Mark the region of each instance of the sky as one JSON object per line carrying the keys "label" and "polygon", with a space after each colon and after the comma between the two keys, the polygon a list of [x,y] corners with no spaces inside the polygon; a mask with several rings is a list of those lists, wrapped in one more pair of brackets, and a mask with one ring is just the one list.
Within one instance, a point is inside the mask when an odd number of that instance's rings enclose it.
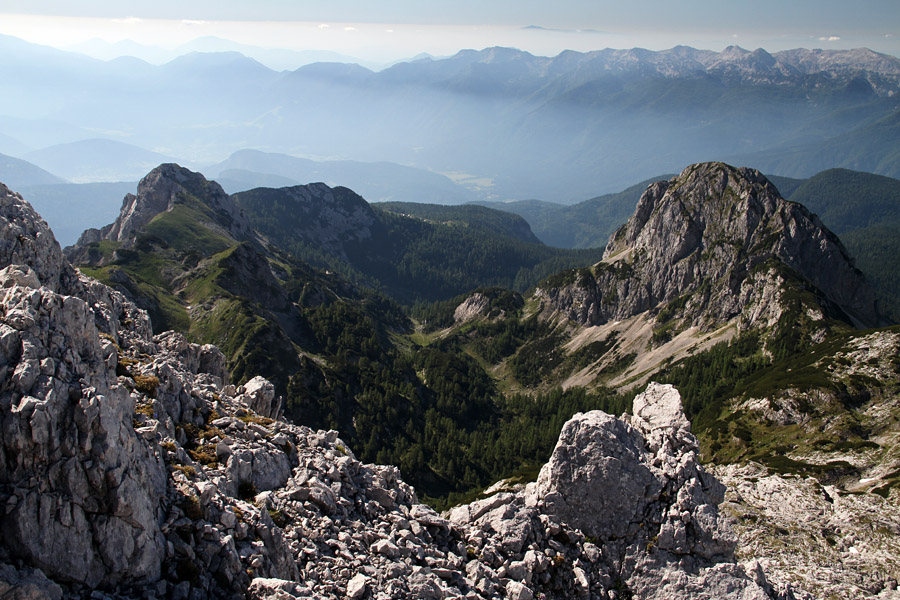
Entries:
{"label": "sky", "polygon": [[250,45],[297,50],[329,50],[371,61],[395,61],[425,52],[441,57],[462,49],[501,46],[516,47],[539,55],[552,56],[565,49],[586,50],[641,47],[659,51],[680,44],[719,51],[731,44],[774,51],[798,47],[834,49],[864,47],[900,57],[900,0],[754,0],[555,0],[337,0],[167,0],[139,1],[115,0],[0,0],[0,33],[66,49],[95,38],[115,43],[124,40],[171,49],[200,37],[215,36]]}

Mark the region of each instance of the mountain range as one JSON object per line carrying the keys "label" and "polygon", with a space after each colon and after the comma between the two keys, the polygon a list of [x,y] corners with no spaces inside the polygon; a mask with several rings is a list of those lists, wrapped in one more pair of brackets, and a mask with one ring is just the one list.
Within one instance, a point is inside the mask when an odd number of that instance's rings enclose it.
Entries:
{"label": "mountain range", "polygon": [[233,152],[248,148],[326,160],[385,161],[447,175],[484,200],[538,199],[566,204],[622,188],[663,172],[680,171],[686,164],[715,157],[760,166],[765,172],[803,178],[837,166],[897,177],[896,122],[900,65],[896,58],[862,49],[847,51],[795,50],[773,53],[729,47],[720,53],[683,47],[657,52],[638,49],[567,52],[548,59],[508,48],[463,51],[451,57],[401,63],[377,72],[353,64],[317,63],[280,73],[236,52],[190,53],[158,66],[127,57],[105,62],[4,37],[0,42],[0,74],[11,90],[1,123],[6,135],[33,149],[97,137],[98,130],[115,139],[199,165],[220,162]]}
{"label": "mountain range", "polygon": [[[316,511],[349,511],[362,524],[401,504],[415,521],[426,518],[384,480],[341,478],[354,459],[396,465],[434,507],[464,504],[446,515],[474,551],[441,549],[447,562],[430,562],[429,573],[458,588],[571,596],[578,588],[693,596],[718,584],[686,566],[755,559],[759,563],[729,570],[729,587],[754,579],[762,597],[791,597],[790,585],[820,595],[871,596],[889,588],[896,565],[897,449],[900,332],[882,314],[875,294],[837,236],[805,206],[786,200],[760,171],[702,162],[646,187],[627,222],[612,233],[601,255],[558,250],[541,245],[522,218],[480,206],[370,205],[349,189],[316,184],[229,194],[198,173],[167,163],[148,173],[111,224],[85,233],[65,254],[83,273],[68,268],[45,225],[12,193],[4,195],[10,307],[42,294],[29,319],[9,307],[6,328],[48,322],[47,352],[55,356],[84,317],[52,312],[57,294],[84,296],[106,336],[82,351],[98,391],[118,398],[117,384],[133,387],[134,427],[167,451],[126,476],[129,486],[152,487],[157,468],[172,487],[173,522],[189,528],[212,513],[192,509],[191,493],[202,506],[229,506],[262,490],[277,490],[258,501],[272,509],[244,517],[269,542],[250,573],[213,561],[232,578],[204,580],[196,556],[213,556],[196,536],[179,537],[196,558],[170,562],[156,555],[155,527],[140,502],[123,497],[143,532],[128,552],[142,577],[190,590],[258,587],[267,576],[314,587],[319,595],[386,589],[377,569],[359,578],[324,572],[326,561],[303,561],[303,573],[277,566],[295,564],[303,543],[281,555],[279,536],[301,521],[326,527]],[[126,567],[107,561],[100,545],[85,551],[87,580],[130,595],[115,579]],[[599,551],[597,560],[587,558],[586,537],[554,537],[533,507],[582,532]],[[559,552],[561,571],[530,565],[518,541]],[[101,432],[124,452],[143,447],[118,416]],[[14,369],[15,394],[45,382],[23,356]],[[606,571],[598,557],[622,551],[645,567]],[[72,572],[33,544],[37,566],[56,577]],[[689,463],[699,455],[730,485],[726,503],[723,489]],[[735,515],[736,547],[719,534],[718,514]],[[622,471],[607,470],[606,452],[624,458],[625,449],[637,459]],[[821,197],[811,182],[782,180],[785,189]],[[398,540],[373,535],[375,554],[391,553]],[[496,285],[511,265],[520,291]],[[657,489],[636,509],[633,485]],[[594,479],[610,482],[606,494],[579,486]],[[25,516],[14,520],[16,539],[28,540]],[[639,575],[664,568],[675,585]],[[683,391],[677,398],[647,381],[664,381]],[[277,424],[280,416],[313,429],[307,433]],[[784,562],[784,537],[803,549]],[[764,505],[771,489],[795,501]],[[32,504],[25,480],[15,475],[12,484]],[[499,536],[473,543],[466,531]],[[576,415],[597,409],[626,417]],[[831,181],[853,181],[855,174],[836,172]],[[320,476],[342,484],[326,493]],[[673,576],[672,568],[688,568],[688,579]],[[821,506],[813,517],[799,510],[806,505]],[[348,530],[332,519],[336,540]],[[316,459],[306,445],[331,451]],[[78,530],[100,527],[93,515]],[[340,593],[317,587],[341,581]],[[422,597],[408,586],[394,595]],[[19,410],[2,418],[19,424]],[[309,531],[296,540],[321,540]]]}
{"label": "mountain range", "polygon": [[0,36],[0,389],[0,600],[401,599],[676,599],[811,600],[815,598],[896,598],[900,581],[900,59],[868,50],[612,49],[544,57],[500,46],[377,66],[201,39],[164,57],[154,49],[132,45],[135,55],[103,60]]}

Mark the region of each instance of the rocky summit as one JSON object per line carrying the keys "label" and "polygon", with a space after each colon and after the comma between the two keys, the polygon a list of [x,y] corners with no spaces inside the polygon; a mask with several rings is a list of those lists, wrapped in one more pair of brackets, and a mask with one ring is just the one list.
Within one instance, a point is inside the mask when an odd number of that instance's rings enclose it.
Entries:
{"label": "rocky summit", "polygon": [[153,336],[147,315],[116,292],[81,275],[67,264],[47,227],[26,202],[5,188],[0,188],[0,306],[0,367],[4,374],[0,396],[0,515],[4,534],[0,540],[0,598],[94,598],[380,598],[756,598],[791,597],[789,589],[773,590],[757,563],[736,564],[729,522],[719,511],[725,488],[697,462],[697,448],[675,388],[653,384],[635,400],[634,416],[623,420],[598,412],[579,414],[566,424],[552,456],[535,483],[513,493],[499,493],[441,516],[420,502],[395,467],[362,464],[334,431],[316,431],[280,420],[281,406],[271,384],[258,377],[239,387],[229,384],[223,355],[214,347],[192,344],[172,331]]}
{"label": "rocky summit", "polygon": [[876,326],[880,319],[874,295],[838,238],[802,205],[784,200],[775,188],[759,171],[712,162],[688,166],[678,177],[649,185],[630,220],[611,236],[601,263],[592,269],[542,287],[537,296],[550,308],[580,324],[597,325],[655,310],[671,320],[673,311],[682,324],[709,330],[736,319],[742,328],[772,325],[784,312],[789,286],[813,293],[817,300],[815,309],[860,326]]}
{"label": "rocky summit", "polygon": [[234,239],[243,239],[249,235],[250,228],[245,215],[218,183],[207,180],[201,175],[171,163],[158,166],[142,178],[138,185],[137,194],[126,194],[120,212],[115,222],[100,229],[87,229],[76,245],[80,247],[92,242],[106,240],[129,243],[134,242],[134,234],[145,226],[160,213],[172,211],[177,203],[186,196],[203,197],[207,203],[211,213],[205,221],[206,225]]}

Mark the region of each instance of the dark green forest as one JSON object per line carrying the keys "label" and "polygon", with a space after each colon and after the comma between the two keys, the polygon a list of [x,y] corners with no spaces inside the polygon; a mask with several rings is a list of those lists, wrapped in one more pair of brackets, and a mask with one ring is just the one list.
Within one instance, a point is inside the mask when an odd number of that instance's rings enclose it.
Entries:
{"label": "dark green forest", "polygon": [[280,249],[311,265],[340,273],[351,281],[379,291],[404,304],[444,300],[486,285],[498,286],[524,292],[548,275],[566,268],[591,264],[602,258],[602,249],[579,250],[550,248],[536,239],[523,219],[514,215],[477,206],[397,205],[370,205],[350,190],[338,187],[332,190],[340,214],[352,214],[368,223],[365,235],[350,235],[325,248],[311,230],[310,223],[327,218],[322,209],[292,195],[289,188],[275,190],[262,188],[239,193],[233,196],[247,213],[254,228]]}
{"label": "dark green forest", "polygon": [[[610,390],[553,389],[531,394],[504,394],[475,358],[460,350],[457,340],[447,340],[424,347],[401,348],[387,343],[377,321],[341,301],[304,311],[319,345],[333,357],[322,371],[303,369],[292,377],[288,386],[288,416],[312,427],[337,429],[362,460],[399,466],[406,479],[424,493],[435,506],[446,507],[499,479],[525,473],[529,477],[548,459],[564,422],[577,412],[598,409],[621,415],[629,406],[631,397],[619,395]],[[485,355],[497,361],[511,354],[529,338],[543,332],[537,321],[512,318],[480,325],[479,337]],[[532,377],[531,369],[519,371]]]}

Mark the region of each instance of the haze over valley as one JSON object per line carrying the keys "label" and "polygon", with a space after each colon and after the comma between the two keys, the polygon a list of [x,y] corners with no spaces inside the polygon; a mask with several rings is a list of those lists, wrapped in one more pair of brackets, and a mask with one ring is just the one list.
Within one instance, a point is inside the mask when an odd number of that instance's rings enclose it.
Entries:
{"label": "haze over valley", "polygon": [[[0,73],[10,86],[0,123],[6,137],[0,139],[0,152],[25,160],[74,183],[136,180],[154,166],[171,159],[219,175],[222,161],[238,162],[232,154],[250,149],[326,162],[321,166],[285,168],[283,159],[256,157],[243,180],[251,186],[274,174],[307,184],[317,176],[327,183],[353,185],[368,199],[458,203],[473,199],[500,201],[535,199],[570,204],[601,193],[614,192],[660,173],[678,171],[691,162],[714,159],[755,166],[775,175],[806,178],[827,168],[843,167],[897,177],[896,115],[900,89],[900,63],[894,57],[865,50],[753,52],[732,45],[719,53],[682,47],[662,51],[606,50],[584,53],[568,51],[548,59],[510,48],[469,49],[443,59],[424,58],[376,71],[345,63],[316,63],[280,73],[236,52],[190,53],[158,66],[129,58],[101,61],[4,37]],[[400,164],[406,171],[393,177],[397,190],[361,179],[353,170],[359,162]]]}

